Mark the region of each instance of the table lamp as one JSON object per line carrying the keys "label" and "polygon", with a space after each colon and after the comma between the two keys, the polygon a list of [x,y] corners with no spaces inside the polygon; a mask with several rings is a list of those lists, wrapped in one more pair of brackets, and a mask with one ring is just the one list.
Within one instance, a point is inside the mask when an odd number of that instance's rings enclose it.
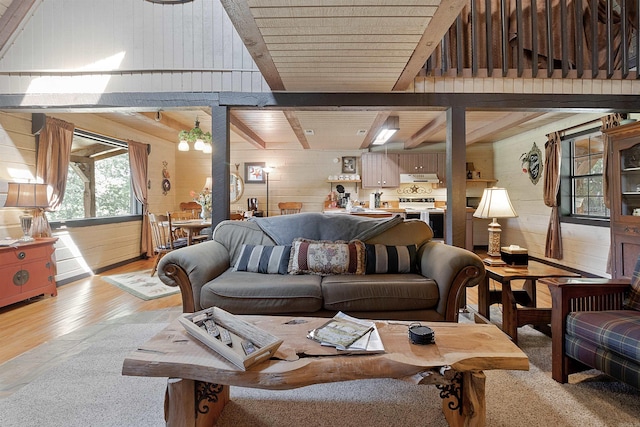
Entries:
{"label": "table lamp", "polygon": [[43,209],[49,206],[46,184],[24,183],[8,183],[8,193],[4,207],[17,207],[24,208],[24,213],[20,217],[21,225],[24,235],[19,241],[26,242],[34,241],[33,234],[41,236],[50,236],[51,232]]}
{"label": "table lamp", "polygon": [[478,207],[473,216],[477,218],[492,218],[492,222],[488,226],[489,236],[488,255],[491,257],[500,257],[500,236],[501,230],[500,225],[497,221],[498,218],[510,218],[518,216],[511,203],[506,188],[493,187],[484,189],[482,197]]}

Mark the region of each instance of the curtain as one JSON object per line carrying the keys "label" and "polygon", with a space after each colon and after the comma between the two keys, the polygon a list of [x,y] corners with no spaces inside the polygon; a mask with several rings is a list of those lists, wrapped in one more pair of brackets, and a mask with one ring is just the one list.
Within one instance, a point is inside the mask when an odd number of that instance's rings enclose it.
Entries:
{"label": "curtain", "polygon": [[141,253],[145,253],[148,257],[152,256],[152,248],[151,235],[149,231],[149,224],[147,220],[148,206],[147,197],[148,191],[147,187],[148,177],[148,144],[145,144],[133,141],[127,141],[129,150],[129,160],[131,175],[132,185],[135,197],[142,204],[143,210],[143,216],[141,236]]}
{"label": "curtain", "polygon": [[545,146],[544,199],[545,205],[551,207],[552,209],[547,232],[545,250],[545,256],[551,258],[558,259],[562,259],[562,245],[558,205],[557,197],[560,185],[560,162],[561,158],[560,153],[560,135],[557,131],[548,135],[548,140]]}
{"label": "curtain", "polygon": [[46,117],[44,126],[40,134],[37,149],[36,174],[37,178],[49,186],[49,209],[54,211],[60,208],[64,197],[70,159],[73,136],[75,125],[55,118]]}
{"label": "curtain", "polygon": [[[605,206],[610,209],[610,179],[609,168],[610,170],[609,161],[609,136],[603,133],[603,176],[602,174],[603,182],[603,198]],[[622,114],[612,114],[602,117],[602,130],[610,129],[615,126],[618,126],[623,119]],[[606,271],[607,273],[611,273],[612,269],[612,246],[610,245],[609,250]]]}

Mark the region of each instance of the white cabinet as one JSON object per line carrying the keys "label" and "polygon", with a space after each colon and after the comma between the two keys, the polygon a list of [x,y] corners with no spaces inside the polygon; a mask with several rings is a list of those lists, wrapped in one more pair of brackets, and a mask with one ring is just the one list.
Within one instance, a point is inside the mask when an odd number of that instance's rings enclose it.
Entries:
{"label": "white cabinet", "polygon": [[362,188],[390,188],[399,187],[400,183],[399,174],[399,154],[393,153],[389,154],[381,153],[363,153],[361,157],[362,165]]}

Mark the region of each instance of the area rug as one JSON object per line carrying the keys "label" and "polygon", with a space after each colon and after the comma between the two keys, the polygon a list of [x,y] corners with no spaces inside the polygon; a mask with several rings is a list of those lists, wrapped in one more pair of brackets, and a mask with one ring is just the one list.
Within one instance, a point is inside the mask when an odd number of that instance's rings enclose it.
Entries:
{"label": "area rug", "polygon": [[107,276],[103,276],[103,279],[135,296],[144,300],[156,299],[175,294],[180,292],[180,288],[168,286],[161,282],[157,275],[151,276],[151,270],[132,272]]}
{"label": "area rug", "polygon": [[[139,323],[139,317],[130,316],[117,322],[95,325],[56,340],[67,342],[78,341],[63,354],[54,358],[62,360],[5,398],[0,399],[0,427],[40,426],[58,427],[164,426],[163,403],[166,378],[127,377],[121,375],[122,362],[128,353],[141,345],[164,326],[157,318],[149,317],[147,323]],[[236,387],[231,388],[231,401],[225,408],[217,425],[222,427],[355,426],[389,427],[400,426],[446,426],[437,389],[432,386],[420,386],[393,379],[374,379],[315,385],[291,390],[274,391]],[[608,426],[638,426],[640,422],[640,391],[636,390],[592,372],[572,376],[570,384],[560,385],[550,378],[550,339],[532,328],[524,327],[519,330],[519,343],[530,359],[530,371],[486,371],[487,426],[569,426],[573,427]],[[24,369],[31,361],[52,355],[46,344],[0,366],[0,374],[9,369]]]}

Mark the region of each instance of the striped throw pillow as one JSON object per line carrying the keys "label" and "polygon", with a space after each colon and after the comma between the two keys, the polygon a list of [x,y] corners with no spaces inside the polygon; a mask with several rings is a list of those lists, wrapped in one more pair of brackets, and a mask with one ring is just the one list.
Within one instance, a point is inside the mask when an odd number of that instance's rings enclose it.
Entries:
{"label": "striped throw pillow", "polygon": [[243,244],[240,255],[234,267],[235,271],[244,271],[268,274],[287,274],[288,267],[291,249],[291,245],[275,246],[249,245]]}
{"label": "striped throw pillow", "polygon": [[417,272],[417,268],[416,259],[417,249],[416,245],[398,246],[388,246],[380,244],[365,244],[366,256],[366,274],[403,273],[413,273]]}

